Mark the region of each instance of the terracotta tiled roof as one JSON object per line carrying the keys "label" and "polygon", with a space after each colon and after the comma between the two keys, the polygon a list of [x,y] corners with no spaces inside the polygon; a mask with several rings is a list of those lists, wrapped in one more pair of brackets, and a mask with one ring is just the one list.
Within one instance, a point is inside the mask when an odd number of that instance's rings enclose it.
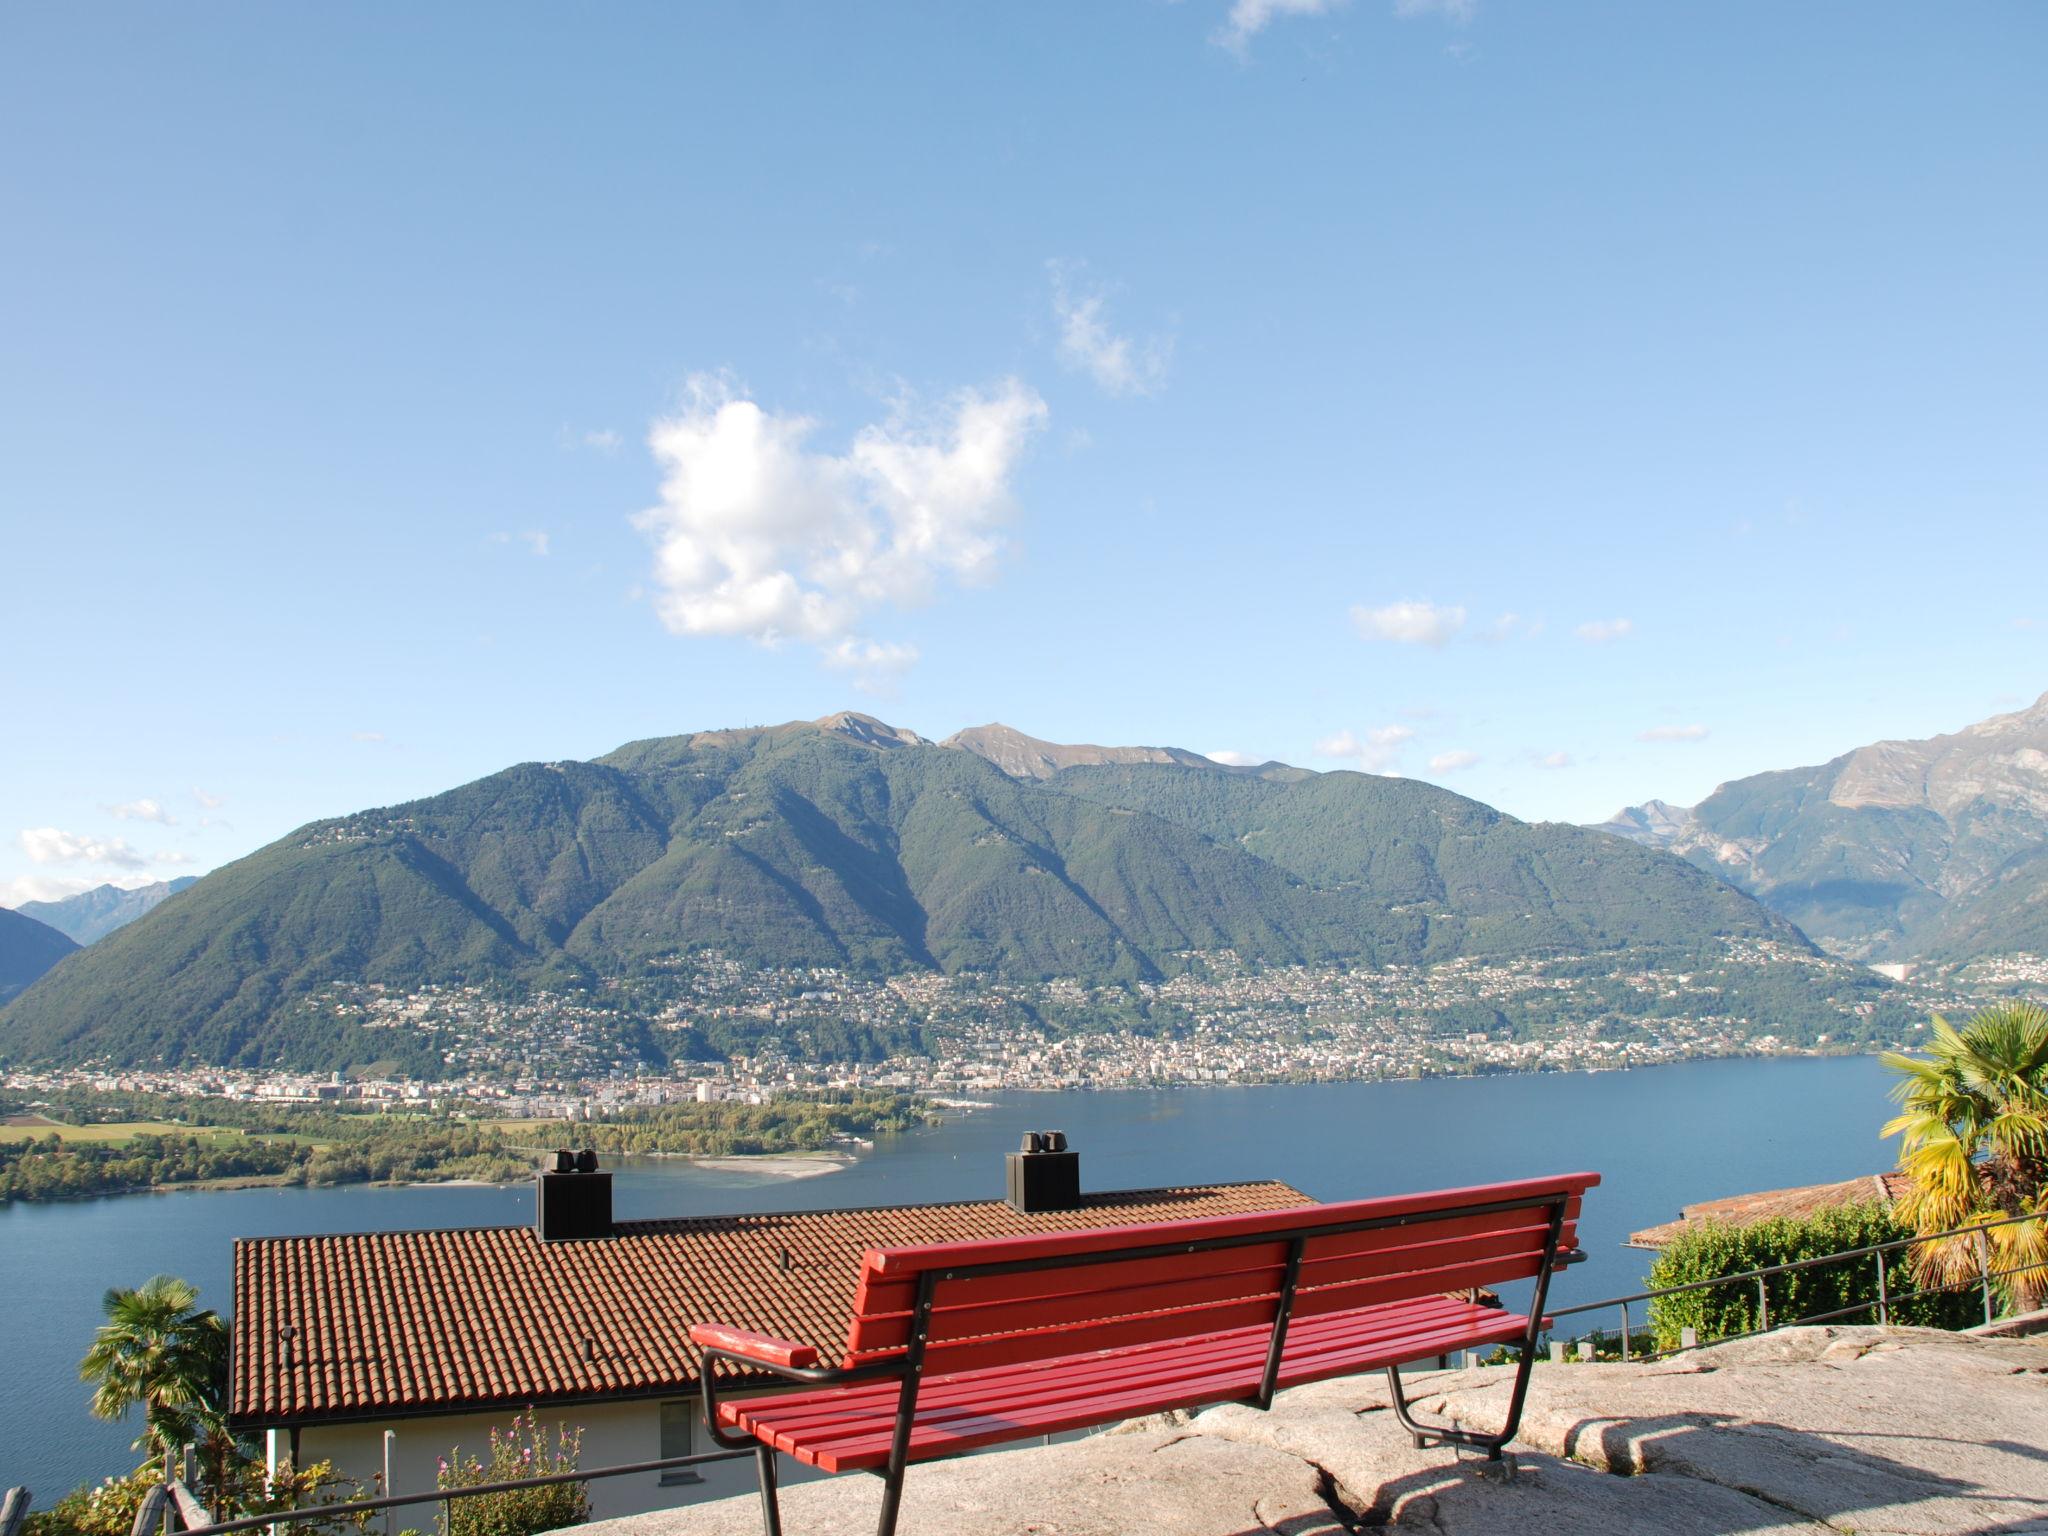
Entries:
{"label": "terracotta tiled roof", "polygon": [[543,1244],[529,1226],[238,1240],[235,1246],[232,1423],[248,1427],[694,1390],[698,1361],[686,1335],[692,1322],[714,1321],[811,1344],[828,1360],[839,1357],[850,1322],[860,1259],[866,1249],[1225,1215],[1311,1204],[1310,1198],[1282,1182],[1253,1183],[1091,1194],[1077,1211],[1021,1215],[999,1201],[619,1223],[612,1239]]}
{"label": "terracotta tiled roof", "polygon": [[1907,1189],[1907,1177],[1896,1170],[1844,1181],[1725,1197],[1682,1207],[1680,1219],[1630,1234],[1628,1245],[1660,1250],[1690,1227],[1709,1222],[1740,1226],[1778,1217],[1802,1218],[1827,1209],[1860,1203],[1892,1204]]}

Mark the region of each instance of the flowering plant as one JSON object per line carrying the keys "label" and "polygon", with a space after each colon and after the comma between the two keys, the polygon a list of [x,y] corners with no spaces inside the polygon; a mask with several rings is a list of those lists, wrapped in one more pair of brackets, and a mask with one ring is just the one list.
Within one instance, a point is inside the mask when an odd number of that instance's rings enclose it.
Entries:
{"label": "flowering plant", "polygon": [[[556,1423],[551,1440],[530,1408],[504,1428],[490,1430],[488,1463],[456,1447],[438,1462],[437,1487],[444,1492],[484,1484],[572,1472],[577,1468],[582,1431]],[[574,1481],[448,1500],[438,1523],[440,1536],[533,1536],[537,1532],[583,1523],[589,1516],[588,1483]]]}

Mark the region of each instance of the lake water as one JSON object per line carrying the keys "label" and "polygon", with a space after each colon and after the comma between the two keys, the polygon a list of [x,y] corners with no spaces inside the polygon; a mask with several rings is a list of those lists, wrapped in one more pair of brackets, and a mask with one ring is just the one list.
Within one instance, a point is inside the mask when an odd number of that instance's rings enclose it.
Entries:
{"label": "lake water", "polygon": [[[1084,1188],[1095,1190],[1278,1177],[1321,1199],[1339,1199],[1590,1168],[1605,1176],[1586,1204],[1581,1241],[1590,1256],[1552,1288],[1559,1306],[1637,1289],[1650,1256],[1619,1246],[1628,1232],[1674,1217],[1683,1203],[1728,1194],[1851,1177],[1890,1166],[1893,1148],[1879,1139],[1888,1075],[1874,1058],[1700,1062],[1622,1072],[1406,1082],[1198,1089],[1169,1092],[1002,1096],[996,1106],[884,1142],[848,1170],[800,1181],[648,1160],[618,1170],[615,1209],[621,1219],[1001,1197],[1004,1154],[1026,1129],[1064,1129],[1080,1154]],[[75,1367],[97,1324],[102,1291],[166,1271],[196,1281],[206,1304],[228,1310],[233,1237],[526,1223],[533,1213],[531,1188],[352,1188],[198,1191],[0,1208],[0,1487],[27,1483],[41,1508],[73,1485],[133,1466],[128,1446],[140,1426],[91,1420]]]}

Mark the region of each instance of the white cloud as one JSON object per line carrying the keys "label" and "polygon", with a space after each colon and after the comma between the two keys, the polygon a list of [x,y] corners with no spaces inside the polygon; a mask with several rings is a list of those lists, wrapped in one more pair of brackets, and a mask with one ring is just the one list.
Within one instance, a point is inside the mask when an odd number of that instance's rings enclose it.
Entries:
{"label": "white cloud", "polygon": [[1438,16],[1460,25],[1468,24],[1476,14],[1478,0],[1395,0],[1394,13],[1398,18],[1409,19],[1431,16]]}
{"label": "white cloud", "polygon": [[1684,725],[1665,725],[1652,727],[1639,732],[1637,739],[1644,742],[1694,742],[1706,739],[1710,733],[1706,726],[1697,723]]}
{"label": "white cloud", "polygon": [[122,820],[142,820],[169,826],[177,823],[160,802],[150,798],[141,798],[134,801],[103,807],[114,818]]}
{"label": "white cloud", "polygon": [[1361,638],[1407,644],[1419,644],[1440,648],[1448,643],[1466,621],[1466,610],[1461,606],[1441,606],[1425,601],[1401,601],[1376,609],[1355,604],[1350,610],[1351,619]]}
{"label": "white cloud", "polygon": [[1570,754],[1564,751],[1554,751],[1536,756],[1537,766],[1550,770],[1566,769],[1575,765]]}
{"label": "white cloud", "polygon": [[1142,343],[1112,330],[1105,317],[1107,293],[1099,288],[1082,293],[1073,285],[1081,269],[1080,263],[1053,261],[1047,264],[1053,286],[1052,307],[1060,328],[1059,355],[1067,365],[1087,372],[1106,393],[1113,395],[1149,395],[1163,387],[1172,352],[1172,337],[1153,336]]}
{"label": "white cloud", "polygon": [[624,442],[622,434],[610,428],[574,429],[565,421],[558,430],[558,444],[564,450],[588,449],[609,455],[617,452]]}
{"label": "white cloud", "polygon": [[220,795],[210,793],[194,785],[190,792],[193,799],[203,810],[214,810],[223,807],[227,801]]}
{"label": "white cloud", "polygon": [[1463,749],[1457,749],[1431,756],[1428,765],[1430,770],[1439,774],[1459,771],[1475,766],[1481,759],[1479,753]]}
{"label": "white cloud", "polygon": [[17,836],[17,843],[32,862],[39,864],[93,863],[136,870],[150,862],[122,838],[104,839],[68,833],[54,827],[22,829]]}
{"label": "white cloud", "polygon": [[1341,730],[1318,741],[1314,749],[1317,755],[1327,758],[1355,760],[1366,772],[1383,773],[1397,763],[1402,748],[1416,737],[1415,727],[1392,723],[1369,730],[1362,739],[1349,730]]}
{"label": "white cloud", "polygon": [[1278,18],[1325,15],[1338,8],[1346,0],[1234,0],[1224,24],[1213,36],[1212,41],[1241,55],[1245,53],[1252,38]]}
{"label": "white cloud", "polygon": [[1633,634],[1635,627],[1632,620],[1624,617],[1607,620],[1599,620],[1582,623],[1576,627],[1575,634],[1582,640],[1592,644],[1605,644],[1624,639]]}
{"label": "white cloud", "polygon": [[515,533],[502,531],[491,534],[491,542],[498,544],[508,544],[516,541],[525,543],[536,557],[547,557],[550,553],[550,535],[544,530],[528,530]]}
{"label": "white cloud", "polygon": [[844,455],[815,451],[807,443],[817,424],[805,416],[768,412],[722,377],[696,376],[680,413],[653,425],[648,446],[665,470],[660,503],[632,519],[654,545],[654,602],[661,622],[674,634],[742,636],[769,645],[794,640],[816,645],[830,659],[876,612],[923,603],[946,578],[966,586],[992,580],[1004,549],[999,529],[1012,510],[1011,483],[1027,443],[1049,414],[1038,394],[1016,378],[984,390],[963,390],[931,410],[902,406],[885,421],[862,428]]}
{"label": "white cloud", "polygon": [[824,652],[822,659],[827,667],[853,674],[855,688],[867,693],[886,693],[892,690],[896,681],[919,660],[919,649],[914,645],[848,637]]}
{"label": "white cloud", "polygon": [[351,739],[356,742],[366,744],[385,744],[388,739],[385,733],[377,731],[356,731],[351,733]]}
{"label": "white cloud", "polygon": [[1204,753],[1209,760],[1227,766],[1247,767],[1256,766],[1263,760],[1242,752],[1233,750],[1220,750]]}
{"label": "white cloud", "polygon": [[151,855],[151,861],[157,864],[186,865],[194,862],[193,856],[186,852],[174,850],[160,850]]}

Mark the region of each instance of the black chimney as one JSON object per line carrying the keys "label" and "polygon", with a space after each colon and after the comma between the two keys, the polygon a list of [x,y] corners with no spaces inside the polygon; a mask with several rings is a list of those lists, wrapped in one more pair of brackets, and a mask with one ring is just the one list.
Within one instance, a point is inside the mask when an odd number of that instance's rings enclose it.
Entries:
{"label": "black chimney", "polygon": [[1070,1210],[1080,1207],[1078,1153],[1068,1150],[1065,1134],[1059,1131],[1026,1133],[1019,1152],[1007,1154],[1007,1203],[1020,1214]]}
{"label": "black chimney", "polygon": [[544,1242],[610,1238],[613,1231],[611,1173],[598,1170],[595,1152],[589,1148],[575,1153],[565,1149],[542,1155],[537,1180],[537,1235]]}

